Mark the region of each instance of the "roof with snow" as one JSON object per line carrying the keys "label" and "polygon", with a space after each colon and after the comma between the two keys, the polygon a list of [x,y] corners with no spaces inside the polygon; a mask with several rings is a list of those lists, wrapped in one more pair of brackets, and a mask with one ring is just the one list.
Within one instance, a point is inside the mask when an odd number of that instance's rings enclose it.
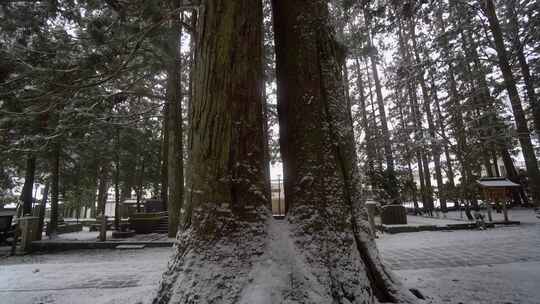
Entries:
{"label": "roof with snow", "polygon": [[520,185],[515,183],[511,181],[506,178],[483,178],[479,180],[477,180],[477,183],[483,188],[501,188],[516,187],[520,187]]}

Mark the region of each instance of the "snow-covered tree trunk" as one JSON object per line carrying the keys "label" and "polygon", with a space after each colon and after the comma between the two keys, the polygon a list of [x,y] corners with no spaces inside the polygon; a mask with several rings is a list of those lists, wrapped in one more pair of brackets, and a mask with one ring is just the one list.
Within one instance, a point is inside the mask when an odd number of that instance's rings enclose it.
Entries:
{"label": "snow-covered tree trunk", "polygon": [[[197,33],[198,17],[197,10],[191,10],[190,27],[191,28],[190,35],[189,71],[189,78],[187,94],[188,98],[186,109],[188,118],[187,119],[188,124],[185,130],[189,130],[191,121],[192,114],[193,86],[194,81],[193,79],[195,68],[195,58],[197,47]],[[180,227],[181,227],[190,222],[192,212],[191,205],[184,202],[182,216],[180,220]],[[186,172],[185,180],[185,184],[189,184],[190,175],[189,177],[190,168],[189,170],[191,155],[191,150],[187,148],[185,150],[184,148],[186,160],[184,167],[184,171]],[[191,134],[190,132],[184,132],[185,134],[186,142],[189,143]]]}
{"label": "snow-covered tree trunk", "polygon": [[[447,89],[449,92],[449,96],[451,104],[455,104],[459,98],[459,94],[457,90],[457,85],[455,77],[454,64],[450,58],[450,50],[446,22],[443,16],[443,10],[439,9],[436,14],[437,26],[440,32],[442,52],[442,56],[447,59]],[[447,173],[448,183],[451,191],[455,190],[455,178],[450,151],[449,143],[444,122],[444,118],[441,109],[441,104],[438,99],[435,99],[435,104],[436,108],[439,132],[440,132],[441,136],[445,141],[444,147],[444,151],[447,167]],[[434,83],[434,78],[432,78],[432,83]]]}
{"label": "snow-covered tree trunk", "polygon": [[[173,22],[169,39],[169,53],[167,88],[167,101],[168,113],[167,117],[168,125],[167,139],[168,147],[168,159],[167,164],[168,180],[168,196],[167,200],[168,208],[168,233],[169,237],[175,237],[177,233],[180,222],[184,191],[183,162],[183,135],[182,104],[182,85],[181,81],[182,65],[181,49],[183,13],[182,16]],[[180,0],[173,0],[175,9],[180,6]]]}
{"label": "snow-covered tree trunk", "polygon": [[[162,128],[161,148],[160,155],[161,160],[160,161],[160,197],[162,201],[164,208],[167,208],[168,192],[168,145],[168,120],[168,106],[169,105],[165,104],[163,109]],[[138,205],[137,212],[140,212]]]}
{"label": "snow-covered tree trunk", "polygon": [[[416,80],[410,68],[413,66],[411,53],[409,49],[407,31],[402,19],[398,19],[399,52],[407,67],[406,72],[406,86],[407,96],[409,100],[409,105],[411,114],[410,118],[413,126],[414,138],[416,142],[422,142],[423,130],[421,120],[421,115],[418,101]],[[427,185],[425,177],[430,175],[425,173],[425,165],[427,165],[427,159],[420,147],[415,147],[414,152],[417,163],[420,186],[420,192],[424,210],[430,207],[432,202],[430,198],[431,189]]]}
{"label": "snow-covered tree trunk", "polygon": [[382,137],[386,166],[388,182],[388,189],[390,199],[399,201],[399,189],[395,171],[392,143],[388,125],[381,83],[378,71],[378,65],[376,56],[377,52],[376,48],[373,44],[372,29],[368,12],[364,11],[364,20],[367,31],[367,40],[369,52],[369,59],[374,80],[377,104],[380,120]]}
{"label": "snow-covered tree trunk", "polygon": [[365,74],[367,78],[367,84],[369,100],[369,105],[371,109],[371,113],[369,122],[371,126],[373,135],[373,152],[375,156],[377,167],[380,172],[384,172],[383,163],[383,157],[384,153],[381,151],[382,147],[381,138],[377,121],[376,116],[377,116],[375,108],[374,93],[372,88],[372,84],[370,70],[368,60],[364,61],[365,65]]}
{"label": "snow-covered tree trunk", "polygon": [[367,115],[367,107],[364,92],[364,82],[362,78],[362,72],[359,58],[355,58],[355,65],[357,77],[357,82],[358,98],[361,116],[360,120],[360,124],[362,127],[365,134],[367,166],[366,167],[369,172],[374,172],[375,168],[374,163],[375,155],[372,131],[369,127],[369,123]]}
{"label": "snow-covered tree trunk", "polygon": [[[100,164],[99,173],[99,179],[97,205],[97,215],[101,217],[101,226],[99,236],[99,241],[106,241],[106,231],[107,221],[105,213],[106,209],[106,205],[108,193],[109,183],[109,173],[107,169],[110,164],[106,161],[102,164]],[[51,204],[53,203],[54,197],[54,182],[53,180],[52,188],[53,190],[51,198]],[[52,218],[52,211],[51,213],[51,220]]]}
{"label": "snow-covered tree trunk", "polygon": [[121,201],[120,194],[120,146],[120,129],[118,126],[115,131],[115,141],[114,164],[114,183],[115,201],[114,210],[115,208],[114,223],[114,229],[120,230],[120,224],[121,220],[120,209],[119,211]]}
{"label": "snow-covered tree trunk", "polygon": [[[140,166],[137,179],[137,185],[135,190],[136,192],[136,211],[138,212],[142,212],[141,206],[143,197],[145,172],[146,160],[144,156],[140,156]],[[167,195],[165,195],[165,199],[167,199]],[[164,188],[168,189],[168,186]]]}
{"label": "snow-covered tree trunk", "polygon": [[[412,154],[410,150],[410,140],[409,133],[408,130],[403,139],[403,143],[404,153],[405,157],[404,158],[407,164],[408,187],[411,192],[412,199],[415,212],[419,210],[419,206],[417,196],[417,188],[412,168]],[[404,98],[402,95],[401,88],[397,88],[395,93],[396,99],[395,103],[398,111],[398,115],[400,123],[402,130],[407,130],[407,123],[404,112],[404,104],[400,101]]]}
{"label": "snow-covered tree trunk", "polygon": [[192,210],[187,229],[178,234],[176,252],[162,281],[154,303],[238,303],[244,288],[249,284],[251,268],[256,258],[264,252],[267,234],[266,224],[269,216],[265,177],[262,112],[262,83],[263,79],[261,38],[262,32],[262,6],[260,0],[207,0],[199,11],[199,31],[194,77],[189,140],[190,158],[188,183],[186,189],[186,202]]}
{"label": "snow-covered tree trunk", "polygon": [[367,215],[362,201],[352,125],[346,98],[334,37],[330,29],[327,2],[323,0],[303,1],[273,0],[276,43],[278,91],[278,107],[280,124],[281,148],[285,170],[285,194],[289,210],[288,219],[295,248],[299,256],[297,260],[302,261],[306,267],[298,273],[293,273],[291,279],[298,287],[291,291],[290,303],[331,303],[414,302],[395,280],[383,265],[368,225]]}
{"label": "snow-covered tree trunk", "polygon": [[52,184],[48,181],[45,182],[45,187],[43,191],[43,194],[40,206],[38,215],[39,219],[38,230],[39,231],[38,236],[38,240],[41,240],[44,225],[46,206],[49,194],[50,184]]}
{"label": "snow-covered tree trunk", "polygon": [[50,160],[51,172],[51,202],[50,219],[49,224],[47,228],[47,235],[54,236],[56,232],[58,224],[59,210],[59,198],[60,192],[59,188],[60,170],[60,144],[58,141],[54,141],[52,149],[52,159]]}
{"label": "snow-covered tree trunk", "polygon": [[[423,202],[424,210],[431,213],[434,208],[433,193],[431,182],[431,175],[429,165],[428,152],[424,147],[425,140],[423,122],[423,116],[417,94],[417,88],[418,84],[425,87],[425,83],[420,83],[422,79],[420,79],[419,73],[422,73],[421,67],[417,66],[414,56],[415,50],[415,27],[414,18],[405,18],[406,26],[405,37],[404,50],[410,73],[413,75],[410,81],[411,108],[413,115],[413,120],[415,124],[415,140],[420,143],[417,151],[419,166],[419,172],[422,176],[420,180],[424,182],[423,193],[425,202]],[[427,88],[422,91],[427,93]]]}
{"label": "snow-covered tree trunk", "polygon": [[527,46],[526,43],[521,41],[520,32],[520,27],[516,1],[505,1],[506,11],[506,17],[509,21],[509,32],[512,39],[512,46],[518,61],[525,86],[533,120],[537,138],[540,140],[540,106],[535,88],[534,78],[533,78],[525,50]]}
{"label": "snow-covered tree trunk", "polygon": [[[440,149],[437,141],[436,134],[435,125],[431,109],[431,105],[432,99],[434,99],[437,91],[429,92],[424,74],[425,73],[424,68],[425,64],[420,55],[420,48],[417,42],[416,25],[414,20],[410,20],[411,31],[412,51],[417,68],[417,79],[421,90],[423,101],[423,109],[426,115],[428,126],[428,130],[431,143],[431,154],[433,159],[438,192],[440,201],[441,209],[443,212],[447,212],[446,200],[444,195],[441,196],[443,185],[442,175],[440,161]],[[428,188],[432,191],[431,182],[431,175],[429,171],[429,164],[424,163],[424,167],[427,172],[425,172],[425,179],[429,184]],[[430,60],[426,53],[424,60]],[[434,209],[434,205],[430,205],[430,209]],[[430,204],[433,202],[430,199]]]}
{"label": "snow-covered tree trunk", "polygon": [[25,180],[21,194],[22,207],[22,215],[32,214],[33,190],[34,182],[36,167],[36,157],[32,155],[27,156],[25,172]]}

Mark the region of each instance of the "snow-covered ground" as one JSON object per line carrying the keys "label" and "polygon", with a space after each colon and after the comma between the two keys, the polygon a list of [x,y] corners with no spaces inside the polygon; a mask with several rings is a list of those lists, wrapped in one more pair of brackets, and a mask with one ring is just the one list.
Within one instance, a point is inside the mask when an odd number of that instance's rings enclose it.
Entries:
{"label": "snow-covered ground", "polygon": [[172,252],[172,248],[154,248],[138,250],[100,250],[70,251],[62,253],[4,258],[0,260],[0,303],[4,304],[49,303],[82,304],[145,303],[150,302],[154,294],[162,274],[166,268],[167,262]]}
{"label": "snow-covered ground", "polygon": [[540,304],[540,292],[539,288],[540,276],[540,262],[520,262],[506,264],[459,267],[431,268],[396,271],[398,275],[406,286],[412,286],[420,290],[427,296],[433,299],[432,303],[473,304]]}
{"label": "snow-covered ground", "polygon": [[[390,235],[381,235],[377,241],[383,257],[407,287],[419,289],[429,299],[428,303],[503,304],[540,304],[540,221],[529,211],[514,215],[525,221],[521,226],[503,227],[483,231],[425,232]],[[0,258],[0,304],[59,303],[108,303],[146,303],[151,300],[172,252],[172,248],[149,248],[140,250],[90,250],[18,257]],[[274,286],[279,289],[284,278],[272,278],[272,271],[263,274],[264,269],[253,269],[259,274],[246,298],[254,298],[265,291],[257,287]],[[287,253],[290,249],[286,241],[275,239],[272,244],[282,246],[272,253],[278,264],[289,265],[294,262]],[[268,265],[270,270],[280,270],[279,265]],[[270,234],[274,237],[280,234],[280,230],[272,230]]]}
{"label": "snow-covered ground", "polygon": [[419,289],[435,303],[494,304],[540,304],[540,240],[540,221],[531,210],[514,211],[514,218],[522,221],[522,225],[483,230],[445,231],[379,235],[378,246],[385,260],[407,287]]}
{"label": "snow-covered ground", "polygon": [[[57,235],[55,239],[55,240],[74,241],[74,240],[79,241],[95,241],[98,239],[99,233],[98,231],[89,231],[87,227],[84,227],[83,231],[61,234]],[[112,231],[107,231],[107,239],[110,239],[112,236]],[[47,238],[45,235],[42,239],[47,240]]]}
{"label": "snow-covered ground", "polygon": [[[520,221],[523,223],[540,223],[540,220],[536,217],[540,215],[534,213],[531,209],[513,208],[508,210],[509,220],[514,221]],[[466,220],[465,212],[461,211],[451,211],[446,215],[447,219],[451,219]],[[500,213],[495,212],[495,210],[492,210],[492,217],[494,221],[504,221],[504,216],[502,212]],[[487,220],[487,210],[480,210]]]}

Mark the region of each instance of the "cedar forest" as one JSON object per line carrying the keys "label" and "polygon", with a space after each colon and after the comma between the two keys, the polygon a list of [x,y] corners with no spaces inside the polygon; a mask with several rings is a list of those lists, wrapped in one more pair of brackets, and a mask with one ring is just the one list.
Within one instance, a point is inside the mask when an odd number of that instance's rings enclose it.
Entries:
{"label": "cedar forest", "polygon": [[60,210],[89,210],[94,217],[104,214],[109,187],[113,189],[116,206],[134,195],[138,206],[148,197],[160,198],[168,208],[169,236],[178,238],[176,250],[153,303],[241,303],[257,256],[268,254],[272,166],[282,163],[289,232],[304,265],[291,280],[283,303],[417,303],[415,295],[403,287],[381,261],[363,203],[367,199],[393,204],[410,203],[417,212],[445,211],[456,204],[478,208],[480,195],[476,182],[481,176],[504,176],[527,187],[513,193],[514,203],[540,207],[540,173],[539,168],[540,112],[540,1],[536,0],[356,0],[171,0],[149,1],[105,0],[0,0],[0,205],[18,204],[23,214],[31,213],[35,200],[34,183],[46,187],[40,204],[50,204],[49,234],[54,235]]}

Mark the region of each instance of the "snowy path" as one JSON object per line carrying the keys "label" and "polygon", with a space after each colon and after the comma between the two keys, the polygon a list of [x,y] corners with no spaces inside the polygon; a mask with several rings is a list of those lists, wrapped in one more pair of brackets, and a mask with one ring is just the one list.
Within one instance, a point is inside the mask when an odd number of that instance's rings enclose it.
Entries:
{"label": "snowy path", "polygon": [[121,251],[115,250],[91,251],[71,251],[63,253],[9,258],[0,260],[0,303],[4,304],[57,303],[126,303],[148,302],[154,294],[169,257],[172,252],[171,248],[153,248],[152,249]]}
{"label": "snowy path", "polygon": [[497,228],[483,231],[477,230],[469,231],[408,233],[393,235],[382,235],[377,242],[383,258],[407,286],[417,288],[429,297],[435,299],[433,303],[500,304],[540,304],[540,288],[538,288],[540,280],[540,224],[527,223],[520,226]]}
{"label": "snowy path", "polygon": [[417,288],[427,295],[439,299],[433,303],[466,304],[540,304],[540,262],[528,262],[526,263],[516,263],[467,267],[428,268],[422,269],[397,271],[398,276],[404,284]]}
{"label": "snowy path", "polygon": [[412,233],[395,235],[384,235],[378,240],[378,245],[386,262],[395,270],[461,266],[471,266],[514,263],[523,262],[540,262],[540,225],[531,225],[498,228],[482,231],[476,230],[468,231]]}

